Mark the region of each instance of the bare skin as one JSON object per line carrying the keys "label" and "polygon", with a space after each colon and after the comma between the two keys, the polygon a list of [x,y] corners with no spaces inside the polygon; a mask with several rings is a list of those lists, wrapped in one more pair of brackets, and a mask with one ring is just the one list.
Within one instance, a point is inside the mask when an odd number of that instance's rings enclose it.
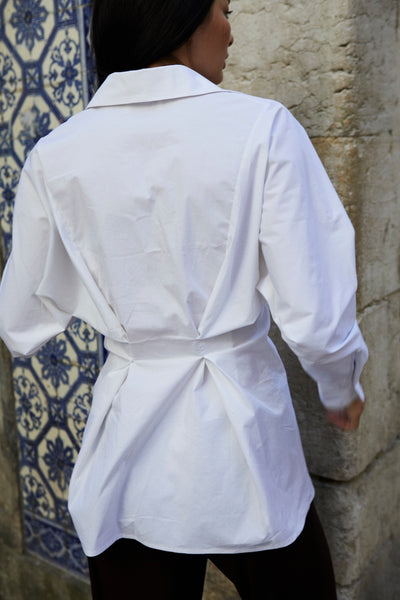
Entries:
{"label": "bare skin", "polygon": [[149,66],[154,67],[176,64],[184,65],[201,74],[215,84],[221,83],[229,48],[233,42],[229,20],[229,6],[230,0],[214,0],[209,12],[204,21],[195,31],[187,41],[168,56],[164,57]]}
{"label": "bare skin", "polygon": [[328,421],[332,423],[339,428],[345,431],[355,431],[358,427],[365,403],[358,397],[348,406],[339,410],[327,410],[326,413]]}

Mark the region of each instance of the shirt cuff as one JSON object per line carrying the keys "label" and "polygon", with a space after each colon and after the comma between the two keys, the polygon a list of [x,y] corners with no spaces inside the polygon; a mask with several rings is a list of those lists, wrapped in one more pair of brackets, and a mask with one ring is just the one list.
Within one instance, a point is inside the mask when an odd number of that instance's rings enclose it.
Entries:
{"label": "shirt cuff", "polygon": [[365,396],[359,380],[362,369],[368,357],[368,352],[366,347],[355,352],[353,356],[353,367],[349,376],[343,378],[343,371],[338,366],[333,364],[329,365],[329,373],[322,374],[317,380],[318,389],[321,401],[325,408],[329,410],[339,410],[347,407],[358,397],[364,402]]}

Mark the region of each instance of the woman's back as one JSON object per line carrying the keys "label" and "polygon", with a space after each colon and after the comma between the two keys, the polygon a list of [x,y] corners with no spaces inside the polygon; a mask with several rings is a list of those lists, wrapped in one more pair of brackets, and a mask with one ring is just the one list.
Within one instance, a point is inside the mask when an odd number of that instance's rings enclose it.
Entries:
{"label": "woman's back", "polygon": [[[71,513],[86,554],[97,555],[120,537],[132,537],[152,547],[189,552],[237,552],[280,547],[291,543],[300,533],[313,493],[304,458],[283,365],[268,337],[270,307],[285,337],[320,386],[321,399],[332,406],[353,399],[359,378],[351,370],[357,351],[365,361],[363,342],[354,319],[355,266],[346,260],[352,253],[354,231],[304,131],[280,104],[221,90],[188,68],[177,65],[111,75],[86,110],[37,144],[25,168],[18,193],[12,257],[6,269],[0,304],[0,332],[13,352],[29,354],[67,326],[72,316],[84,319],[104,334],[109,356],[97,382],[83,443],[71,481],[69,500]],[[338,395],[337,380],[344,382]]]}

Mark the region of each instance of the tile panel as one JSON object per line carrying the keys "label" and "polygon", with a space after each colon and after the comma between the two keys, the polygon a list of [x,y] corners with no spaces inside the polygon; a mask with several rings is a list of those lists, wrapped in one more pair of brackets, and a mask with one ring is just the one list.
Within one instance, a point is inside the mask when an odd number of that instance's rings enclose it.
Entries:
{"label": "tile panel", "polygon": [[[87,564],[67,510],[68,483],[79,449],[91,402],[92,387],[104,358],[102,339],[93,329],[77,319],[66,332],[45,344],[34,357],[14,359],[14,393],[20,453],[20,478],[25,524],[25,543],[27,551],[80,576],[87,577]],[[73,0],[0,0],[0,214],[1,242],[6,257],[10,253],[13,208],[20,172],[28,154],[37,141],[86,105],[94,89],[94,65],[89,53],[88,35],[90,18],[90,4]]]}

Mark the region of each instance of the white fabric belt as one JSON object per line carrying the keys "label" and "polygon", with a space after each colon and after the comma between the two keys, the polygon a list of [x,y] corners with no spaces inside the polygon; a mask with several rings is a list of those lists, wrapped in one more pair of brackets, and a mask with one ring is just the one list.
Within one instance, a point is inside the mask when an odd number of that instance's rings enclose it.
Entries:
{"label": "white fabric belt", "polygon": [[228,351],[250,343],[254,343],[258,339],[267,335],[265,327],[261,326],[258,320],[255,324],[223,334],[216,336],[191,339],[162,338],[133,343],[116,341],[110,338],[105,338],[105,347],[110,353],[132,361],[133,360],[166,359],[175,357],[194,356],[204,357],[211,353],[223,351]]}

